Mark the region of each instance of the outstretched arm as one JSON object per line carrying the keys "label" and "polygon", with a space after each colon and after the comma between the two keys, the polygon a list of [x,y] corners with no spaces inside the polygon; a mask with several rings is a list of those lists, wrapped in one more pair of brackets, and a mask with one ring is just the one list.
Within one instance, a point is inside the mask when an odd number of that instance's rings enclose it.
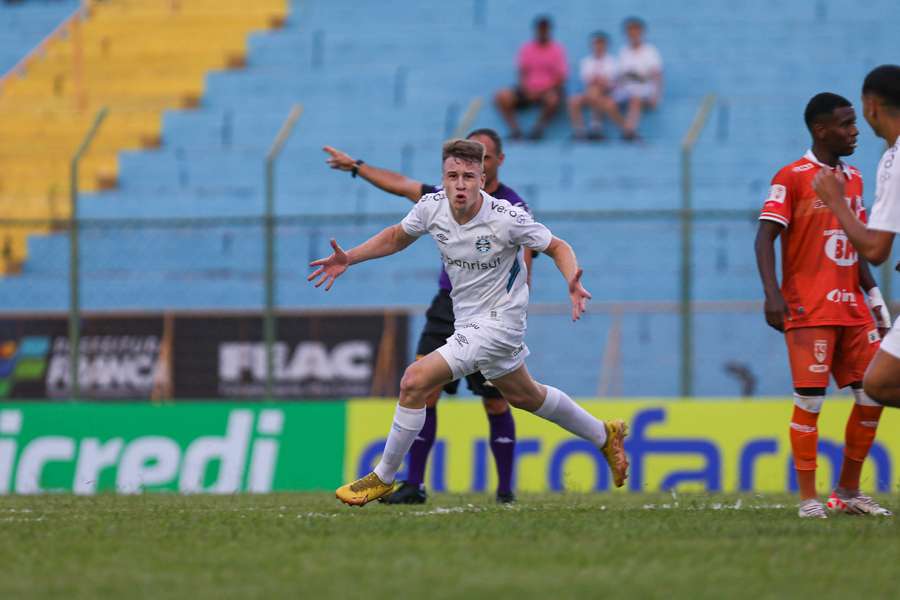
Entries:
{"label": "outstretched arm", "polygon": [[411,245],[417,238],[406,233],[401,226],[398,224],[385,229],[360,245],[346,252],[332,238],[331,245],[334,251],[329,257],[312,261],[309,266],[318,268],[308,276],[308,281],[320,277],[315,284],[317,288],[326,283],[325,291],[329,291],[335,280],[345,272],[351,265],[396,253]]}
{"label": "outstretched arm", "polygon": [[351,172],[355,167],[359,176],[380,189],[392,194],[405,197],[415,203],[421,198],[422,183],[396,172],[380,168],[364,163],[357,165],[357,161],[347,154],[330,146],[326,146],[322,149],[331,156],[325,161],[333,169]]}
{"label": "outstretched arm", "polygon": [[577,259],[573,250],[569,244],[560,238],[553,237],[549,245],[543,252],[551,257],[568,284],[568,288],[572,309],[572,321],[578,320],[586,309],[587,300],[591,299],[591,294],[582,286],[581,281],[583,270],[578,267]]}
{"label": "outstretched arm", "polygon": [[823,168],[814,178],[813,186],[818,196],[836,216],[842,227],[859,254],[874,265],[879,265],[889,258],[895,233],[885,231],[871,230],[851,211],[844,197],[845,178],[840,171],[832,172]]}

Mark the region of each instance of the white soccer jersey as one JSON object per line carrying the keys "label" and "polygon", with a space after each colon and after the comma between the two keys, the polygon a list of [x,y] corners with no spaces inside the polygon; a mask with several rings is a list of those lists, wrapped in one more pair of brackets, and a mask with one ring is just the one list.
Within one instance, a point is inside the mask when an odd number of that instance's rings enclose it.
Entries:
{"label": "white soccer jersey", "polygon": [[478,215],[462,226],[454,219],[446,193],[443,190],[423,196],[400,224],[408,235],[418,237],[428,233],[436,242],[452,285],[451,295],[457,324],[476,322],[482,318],[498,320],[511,327],[524,329],[529,295],[523,247],[538,251],[545,251],[552,239],[550,231],[543,225],[535,221],[527,211],[504,200],[495,198],[482,191],[482,205]]}
{"label": "white soccer jersey", "polygon": [[[884,153],[878,165],[875,198],[868,225],[869,229],[900,233],[900,137],[893,146]],[[880,349],[900,359],[900,319],[896,319],[891,329],[882,341]]]}
{"label": "white soccer jersey", "polygon": [[875,198],[868,225],[869,229],[900,233],[900,137],[895,144],[884,153],[878,165]]}

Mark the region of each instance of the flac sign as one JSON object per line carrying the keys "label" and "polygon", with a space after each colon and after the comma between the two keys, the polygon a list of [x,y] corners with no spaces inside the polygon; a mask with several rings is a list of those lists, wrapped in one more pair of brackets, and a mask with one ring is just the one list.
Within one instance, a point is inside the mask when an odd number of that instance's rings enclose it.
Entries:
{"label": "flac sign", "polygon": [[[278,340],[273,347],[273,395],[278,398],[337,398],[368,394],[375,389],[379,395],[392,395],[398,393],[399,379],[407,358],[407,316],[376,313],[358,315],[280,316],[277,324]],[[233,398],[264,397],[266,389],[266,348],[263,342],[263,323],[260,317],[232,316],[200,317],[176,319],[173,368],[174,396],[185,398],[210,397]]]}
{"label": "flac sign", "polygon": [[153,491],[223,494],[241,492],[267,492],[275,490],[330,489],[339,483],[343,446],[344,409],[341,403],[317,404],[242,406],[214,404],[183,404],[171,406],[113,405],[0,405],[0,494],[32,494],[54,492],[90,494],[106,491],[129,494]]}

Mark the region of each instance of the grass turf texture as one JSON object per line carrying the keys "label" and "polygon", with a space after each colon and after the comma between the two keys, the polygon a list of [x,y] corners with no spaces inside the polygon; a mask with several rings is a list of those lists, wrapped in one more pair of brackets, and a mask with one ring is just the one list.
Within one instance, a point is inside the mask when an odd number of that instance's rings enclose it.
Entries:
{"label": "grass turf texture", "polygon": [[[330,494],[280,494],[256,496],[0,497],[0,598],[308,598],[323,597],[534,598],[605,597],[718,598],[847,597],[897,597],[900,527],[895,519],[841,516],[824,522],[797,519],[794,499],[786,496],[553,495],[523,496],[513,508],[494,505],[487,496],[436,495],[424,506],[397,507],[375,504],[360,508],[341,507]],[[886,506],[896,505],[897,497],[886,497]]]}

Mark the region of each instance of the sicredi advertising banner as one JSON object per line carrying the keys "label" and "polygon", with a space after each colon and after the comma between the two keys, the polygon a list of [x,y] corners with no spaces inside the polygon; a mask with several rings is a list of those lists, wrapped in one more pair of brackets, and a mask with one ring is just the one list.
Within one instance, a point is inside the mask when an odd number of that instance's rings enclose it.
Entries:
{"label": "sicredi advertising banner", "polygon": [[0,405],[0,494],[28,494],[66,492],[88,495],[106,491],[127,494],[155,491],[206,493],[265,492],[283,490],[330,490],[340,485],[344,443],[345,404],[311,402],[249,405],[198,403],[157,406],[142,404],[36,404]]}
{"label": "sicredi advertising banner", "polygon": [[[589,401],[580,403],[598,418],[625,418],[631,430],[625,446],[631,463],[630,476],[624,489],[632,492],[672,490],[701,492],[782,492],[796,490],[789,437],[792,402],[787,399],[775,401],[649,401],[619,402]],[[516,489],[521,492],[572,491],[605,491],[613,489],[604,457],[590,444],[533,415],[516,410]],[[470,492],[492,491],[497,483],[487,437],[487,423],[481,403],[443,401],[439,406],[437,438],[425,479],[429,491]],[[347,418],[345,481],[370,472],[380,457],[396,403],[366,400],[349,402]],[[900,413],[886,409],[862,477],[863,490],[887,492],[896,490],[900,460]],[[819,480],[822,491],[835,485],[842,460],[844,426],[853,403],[840,399],[828,399],[819,418]]]}

